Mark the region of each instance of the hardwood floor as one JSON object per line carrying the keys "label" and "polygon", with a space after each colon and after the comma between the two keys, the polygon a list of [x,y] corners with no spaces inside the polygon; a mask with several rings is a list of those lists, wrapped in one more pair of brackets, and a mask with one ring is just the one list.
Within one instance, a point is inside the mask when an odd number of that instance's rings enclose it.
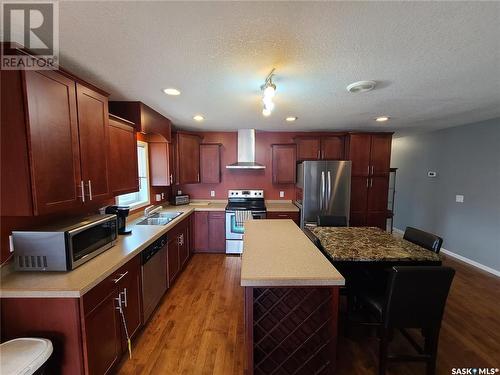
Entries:
{"label": "hardwood floor", "polygon": [[[222,254],[195,254],[172,289],[167,294],[143,332],[133,344],[133,359],[123,359],[119,370],[119,374],[213,374],[222,375],[243,374],[243,292],[239,285],[240,257],[227,257]],[[453,367],[500,367],[500,279],[461,262],[446,257],[444,264],[451,266],[457,271],[448,300],[440,337],[437,374],[450,374]],[[377,374],[377,357],[378,343],[374,334],[364,329],[354,330],[349,338],[339,335],[336,375],[353,375]],[[419,363],[390,364],[388,375],[425,375],[424,365]],[[395,351],[412,350],[397,334],[391,347]]]}

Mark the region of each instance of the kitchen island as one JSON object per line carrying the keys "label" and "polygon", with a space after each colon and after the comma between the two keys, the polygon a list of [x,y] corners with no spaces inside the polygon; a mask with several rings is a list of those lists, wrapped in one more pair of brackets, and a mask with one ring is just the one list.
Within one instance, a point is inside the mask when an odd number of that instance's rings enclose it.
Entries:
{"label": "kitchen island", "polygon": [[246,374],[291,373],[304,374],[319,373],[332,373],[335,365],[338,316],[338,288],[346,283],[343,277],[295,224],[292,220],[258,220],[245,222],[244,249],[241,266],[241,284],[245,289],[245,328]]}

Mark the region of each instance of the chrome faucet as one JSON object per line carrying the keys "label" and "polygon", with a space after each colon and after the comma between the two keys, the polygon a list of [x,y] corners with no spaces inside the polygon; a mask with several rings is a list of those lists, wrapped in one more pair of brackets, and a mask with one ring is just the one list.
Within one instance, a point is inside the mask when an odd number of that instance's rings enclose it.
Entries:
{"label": "chrome faucet", "polygon": [[144,215],[145,217],[149,217],[152,214],[161,210],[163,208],[160,206],[156,206],[152,205],[147,207],[144,209]]}

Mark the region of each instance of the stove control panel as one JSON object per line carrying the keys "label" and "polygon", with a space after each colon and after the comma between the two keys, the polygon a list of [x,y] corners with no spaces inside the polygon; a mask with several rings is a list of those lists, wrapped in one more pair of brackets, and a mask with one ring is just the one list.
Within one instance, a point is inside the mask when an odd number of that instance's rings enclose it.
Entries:
{"label": "stove control panel", "polygon": [[233,197],[252,198],[264,198],[264,190],[229,190],[228,192],[228,196],[229,198]]}

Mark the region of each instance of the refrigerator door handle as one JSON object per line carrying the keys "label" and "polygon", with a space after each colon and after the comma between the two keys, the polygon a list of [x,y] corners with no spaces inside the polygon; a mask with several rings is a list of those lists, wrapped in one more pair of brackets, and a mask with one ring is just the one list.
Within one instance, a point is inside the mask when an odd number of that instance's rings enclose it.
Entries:
{"label": "refrigerator door handle", "polygon": [[323,170],[321,173],[321,183],[320,202],[320,210],[323,211],[324,207],[325,186],[325,174]]}
{"label": "refrigerator door handle", "polygon": [[328,207],[329,202],[330,204],[331,196],[331,190],[332,186],[331,173],[329,170],[327,173],[328,182],[327,195],[327,203],[326,207]]}

